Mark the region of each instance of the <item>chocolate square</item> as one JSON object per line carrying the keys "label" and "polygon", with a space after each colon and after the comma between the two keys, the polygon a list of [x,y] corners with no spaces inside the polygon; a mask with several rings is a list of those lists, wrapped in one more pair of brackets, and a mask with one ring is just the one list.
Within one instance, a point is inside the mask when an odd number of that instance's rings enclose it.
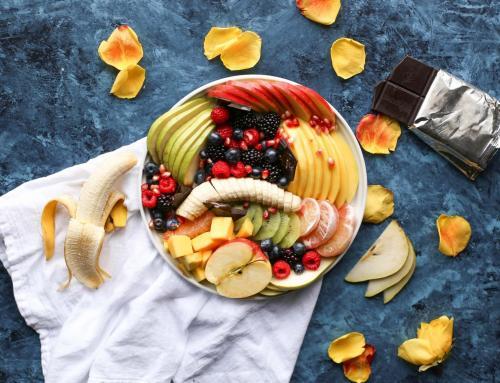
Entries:
{"label": "chocolate square", "polygon": [[372,107],[373,110],[391,117],[407,125],[411,125],[423,101],[423,98],[412,92],[395,84],[385,81],[375,87],[375,91],[378,97],[374,99]]}

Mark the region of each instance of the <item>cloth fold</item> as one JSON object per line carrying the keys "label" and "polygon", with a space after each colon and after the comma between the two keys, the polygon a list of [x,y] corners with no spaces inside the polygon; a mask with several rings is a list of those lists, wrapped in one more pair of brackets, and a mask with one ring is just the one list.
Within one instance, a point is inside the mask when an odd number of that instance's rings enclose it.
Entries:
{"label": "cloth fold", "polygon": [[[100,259],[101,266],[113,276],[97,290],[89,290],[73,279],[69,288],[61,292],[56,290],[67,276],[63,256],[63,244],[68,218],[63,209],[58,210],[56,222],[56,245],[54,258],[47,263],[43,255],[40,224],[40,215],[45,203],[53,197],[68,194],[77,198],[81,187],[102,156],[88,162],[66,169],[56,174],[29,182],[0,197],[0,259],[13,280],[14,295],[21,314],[29,325],[39,333],[41,342],[42,367],[46,382],[124,382],[268,382],[286,382],[290,379],[302,341],[319,293],[321,282],[299,291],[264,300],[231,300],[211,294],[188,283],[169,266],[152,245],[140,215],[139,174],[141,169],[137,166],[116,182],[116,189],[124,192],[129,215],[126,227],[106,236]],[[132,150],[142,159],[146,153],[146,143],[143,139],[117,150]]]}

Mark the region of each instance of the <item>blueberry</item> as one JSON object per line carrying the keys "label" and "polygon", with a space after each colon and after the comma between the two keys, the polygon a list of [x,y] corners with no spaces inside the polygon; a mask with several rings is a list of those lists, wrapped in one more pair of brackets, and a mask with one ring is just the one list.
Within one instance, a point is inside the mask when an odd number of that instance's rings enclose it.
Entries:
{"label": "blueberry", "polygon": [[215,132],[213,132],[209,135],[208,140],[208,144],[213,145],[222,145],[223,141],[222,137],[217,133]]}
{"label": "blueberry", "polygon": [[268,163],[275,163],[278,159],[278,155],[277,151],[273,148],[268,148],[270,149],[267,149],[264,155],[265,158]]}
{"label": "blueberry", "polygon": [[260,178],[262,170],[260,168],[256,167],[254,167],[251,172],[250,175],[252,177],[258,179]]}
{"label": "blueberry", "polygon": [[243,130],[239,129],[235,129],[233,132],[233,138],[238,141],[239,141],[243,140],[244,134]]}
{"label": "blueberry", "polygon": [[194,178],[194,182],[199,185],[205,181],[206,175],[204,171],[205,170],[199,170],[197,171]]}
{"label": "blueberry", "polygon": [[158,209],[151,209],[150,211],[150,215],[152,219],[163,218],[163,212]]}
{"label": "blueberry", "polygon": [[175,218],[169,218],[166,222],[166,229],[169,230],[175,230],[180,226],[180,222]]}
{"label": "blueberry", "polygon": [[299,242],[296,242],[293,246],[293,251],[296,255],[300,257],[304,255],[306,251],[306,248],[304,244]]}
{"label": "blueberry", "polygon": [[146,174],[146,176],[153,176],[160,171],[158,167],[155,163],[149,162],[144,166],[144,170]]}
{"label": "blueberry", "polygon": [[206,150],[201,150],[199,154],[200,158],[203,159],[207,159],[208,157]]}
{"label": "blueberry", "polygon": [[278,245],[274,245],[271,250],[271,254],[275,257],[277,258],[281,256],[281,250],[279,246]]}
{"label": "blueberry", "polygon": [[266,239],[262,241],[261,240],[260,246],[263,251],[267,252],[272,250],[273,244],[271,239]]}
{"label": "blueberry", "polygon": [[286,187],[288,184],[289,183],[287,177],[283,176],[284,177],[280,177],[280,179],[278,181],[279,186],[284,187]]}
{"label": "blueberry", "polygon": [[240,150],[233,148],[229,149],[225,152],[225,157],[226,161],[230,164],[236,164],[239,160],[240,162],[241,154]]}
{"label": "blueberry", "polygon": [[304,269],[304,266],[300,263],[298,263],[293,266],[294,271],[296,274],[300,274],[303,273]]}
{"label": "blueberry", "polygon": [[165,227],[165,221],[161,218],[155,218],[153,221],[154,226],[155,230],[162,232],[164,232],[166,228]]}

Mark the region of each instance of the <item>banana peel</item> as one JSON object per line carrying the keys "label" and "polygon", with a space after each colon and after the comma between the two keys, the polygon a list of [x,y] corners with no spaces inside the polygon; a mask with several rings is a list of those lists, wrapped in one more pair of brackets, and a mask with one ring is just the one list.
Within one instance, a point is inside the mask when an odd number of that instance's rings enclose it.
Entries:
{"label": "banana peel", "polygon": [[96,289],[104,282],[105,278],[110,278],[109,274],[99,266],[99,259],[104,239],[106,233],[111,233],[116,228],[125,227],[127,218],[127,210],[124,204],[125,197],[122,193],[111,190],[116,179],[127,172],[137,164],[137,157],[131,152],[121,152],[110,156],[98,168],[83,185],[78,202],[70,196],[65,195],[51,200],[44,207],[41,218],[42,234],[45,258],[48,262],[53,257],[55,244],[55,221],[57,206],[61,205],[65,207],[70,217],[64,245],[64,256],[68,272],[68,280],[60,287],[63,289],[68,287],[73,276],[84,285],[90,288]]}

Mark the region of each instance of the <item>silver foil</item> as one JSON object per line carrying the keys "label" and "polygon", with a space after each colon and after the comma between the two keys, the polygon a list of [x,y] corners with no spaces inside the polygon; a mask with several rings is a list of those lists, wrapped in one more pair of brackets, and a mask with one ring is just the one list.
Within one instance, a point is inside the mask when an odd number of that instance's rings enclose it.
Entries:
{"label": "silver foil", "polygon": [[412,131],[435,150],[451,162],[469,178],[473,181],[481,171],[485,170],[489,162],[493,157],[500,146],[500,137],[499,114],[500,106],[499,101],[480,90],[442,70],[439,70],[418,112],[413,125],[409,127]]}

